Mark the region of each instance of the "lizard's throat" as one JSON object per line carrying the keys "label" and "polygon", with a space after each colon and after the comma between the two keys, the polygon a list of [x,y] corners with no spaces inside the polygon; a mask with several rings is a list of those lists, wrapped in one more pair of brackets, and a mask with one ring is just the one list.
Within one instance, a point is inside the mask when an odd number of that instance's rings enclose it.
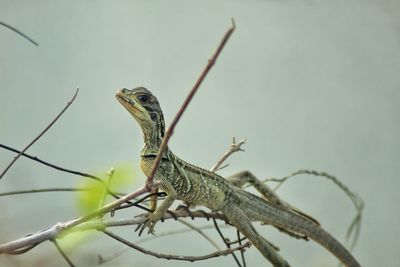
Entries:
{"label": "lizard's throat", "polygon": [[148,131],[145,129],[143,129],[144,148],[143,149],[142,154],[149,154],[157,153],[161,145],[163,137],[163,133],[160,131]]}

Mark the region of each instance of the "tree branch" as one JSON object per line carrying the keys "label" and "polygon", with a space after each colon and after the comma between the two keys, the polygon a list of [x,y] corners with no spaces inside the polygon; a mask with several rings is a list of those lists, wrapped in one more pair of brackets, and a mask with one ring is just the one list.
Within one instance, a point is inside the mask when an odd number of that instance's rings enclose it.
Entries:
{"label": "tree branch", "polygon": [[[73,220],[66,223],[58,223],[46,229],[44,229],[36,233],[30,234],[10,242],[0,245],[0,254],[15,254],[15,252],[41,243],[45,241],[52,240],[62,237],[63,235],[81,231],[94,230],[101,230],[111,227],[119,227],[136,225],[141,222],[141,214],[138,217],[126,219],[103,220],[99,219],[83,223],[82,221],[79,226],[77,225],[73,228],[69,227],[67,228],[66,225],[72,224]],[[185,209],[179,209],[165,214],[163,220],[181,218],[203,218],[210,219],[210,218],[227,221],[226,219],[222,214],[214,212],[208,213],[201,210],[193,211],[188,211]],[[69,229],[69,231],[65,230]]]}

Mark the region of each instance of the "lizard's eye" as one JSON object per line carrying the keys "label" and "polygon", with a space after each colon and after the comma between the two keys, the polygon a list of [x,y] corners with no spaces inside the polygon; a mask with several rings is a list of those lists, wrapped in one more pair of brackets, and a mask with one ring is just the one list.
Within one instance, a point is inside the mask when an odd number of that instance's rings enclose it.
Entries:
{"label": "lizard's eye", "polygon": [[144,103],[148,102],[149,98],[148,95],[143,94],[138,96],[138,100],[142,103]]}

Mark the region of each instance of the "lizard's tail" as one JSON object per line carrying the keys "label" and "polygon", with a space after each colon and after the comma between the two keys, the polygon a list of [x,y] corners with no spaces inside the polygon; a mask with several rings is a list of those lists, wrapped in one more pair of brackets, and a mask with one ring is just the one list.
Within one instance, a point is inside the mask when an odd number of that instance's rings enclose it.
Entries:
{"label": "lizard's tail", "polygon": [[309,222],[306,223],[309,224],[304,226],[305,230],[303,233],[324,247],[328,250],[347,267],[362,267],[358,262],[348,250],[337,240],[331,235],[319,226],[311,227]]}
{"label": "lizard's tail", "polygon": [[348,267],[362,267],[348,250],[336,239],[317,224],[310,220],[296,213],[269,203],[263,199],[256,196],[245,191],[241,191],[240,193],[242,200],[247,199],[247,200],[241,202],[243,205],[243,209],[249,219],[263,222],[292,233],[306,236],[323,246],[335,256],[343,264]]}

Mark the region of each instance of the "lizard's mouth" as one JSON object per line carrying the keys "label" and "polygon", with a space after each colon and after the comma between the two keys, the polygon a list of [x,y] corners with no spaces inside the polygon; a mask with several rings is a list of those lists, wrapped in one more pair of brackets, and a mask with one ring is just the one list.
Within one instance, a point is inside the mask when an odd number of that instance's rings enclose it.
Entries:
{"label": "lizard's mouth", "polygon": [[118,100],[123,106],[129,110],[131,110],[136,113],[137,112],[142,113],[142,111],[134,105],[136,105],[138,104],[133,100],[122,93],[122,90],[121,90],[117,92],[116,96]]}

